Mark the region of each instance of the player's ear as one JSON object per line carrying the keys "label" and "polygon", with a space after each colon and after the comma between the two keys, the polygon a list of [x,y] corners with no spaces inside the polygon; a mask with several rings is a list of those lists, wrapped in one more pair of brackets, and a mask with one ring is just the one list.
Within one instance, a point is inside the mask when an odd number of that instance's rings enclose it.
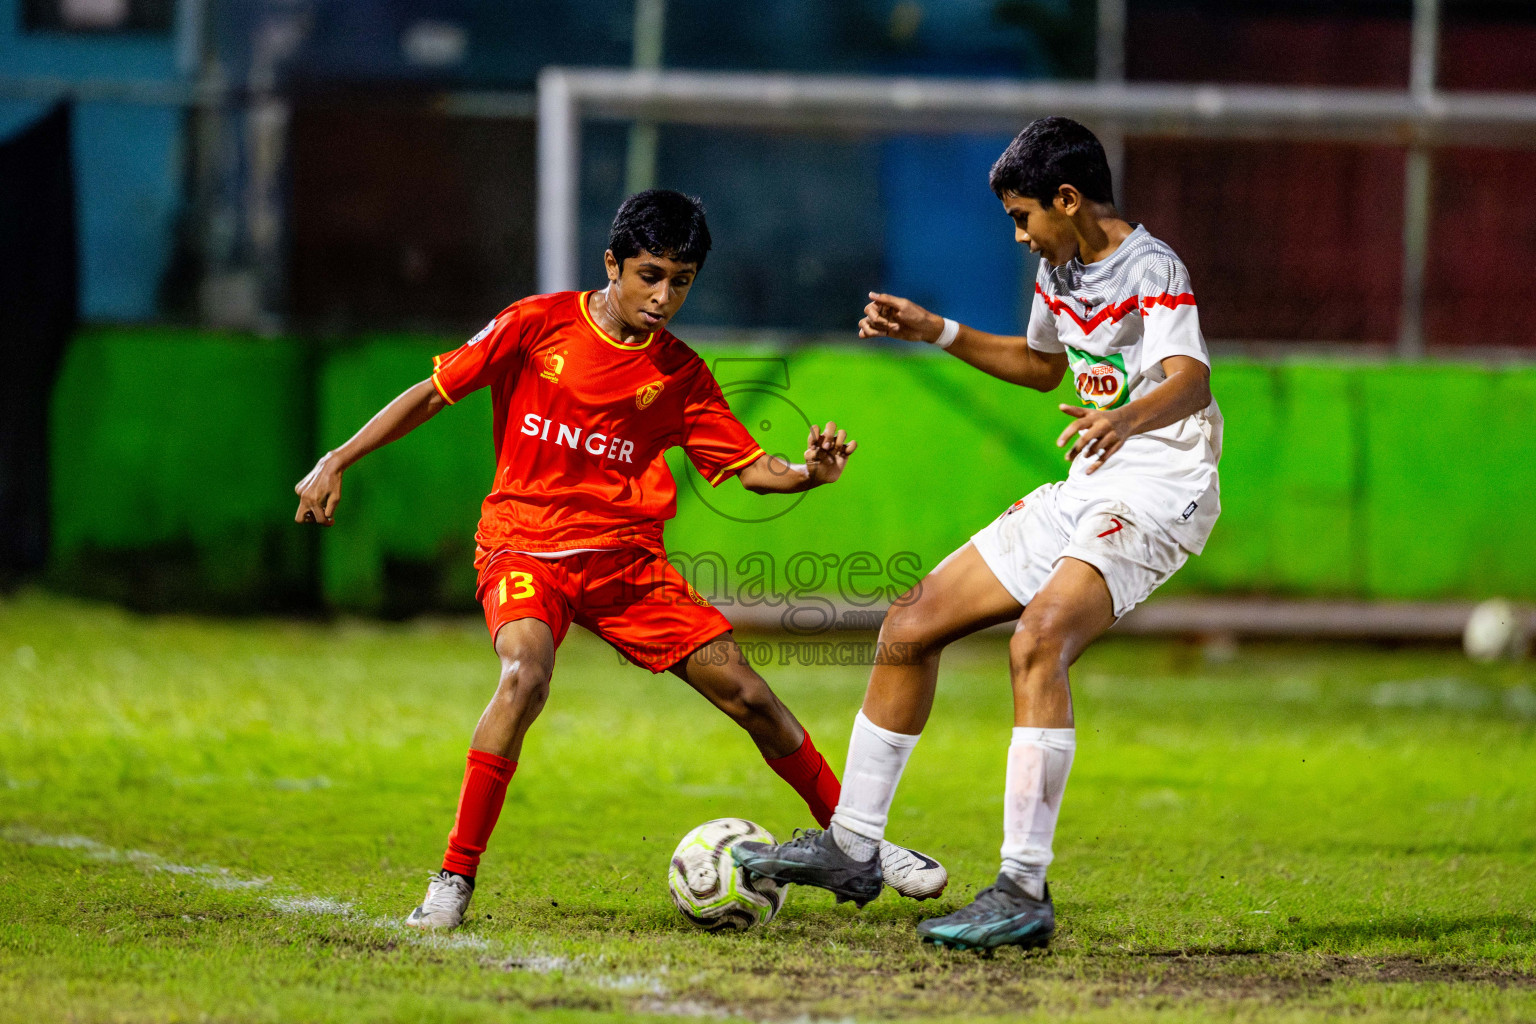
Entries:
{"label": "player's ear", "polygon": [[604,259],[608,280],[611,282],[617,282],[621,273],[620,263],[615,256],[612,249],[605,250]]}
{"label": "player's ear", "polygon": [[1069,184],[1063,184],[1058,187],[1057,193],[1053,199],[1053,204],[1057,210],[1067,216],[1072,216],[1080,208],[1082,201],[1082,196],[1075,187]]}

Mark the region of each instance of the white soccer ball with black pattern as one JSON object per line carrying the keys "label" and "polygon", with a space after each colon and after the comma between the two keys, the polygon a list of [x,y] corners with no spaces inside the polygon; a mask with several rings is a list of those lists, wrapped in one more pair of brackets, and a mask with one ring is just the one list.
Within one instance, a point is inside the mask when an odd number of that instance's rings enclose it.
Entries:
{"label": "white soccer ball with black pattern", "polygon": [[701,824],[683,837],[673,854],[668,872],[668,886],[674,903],[689,922],[707,931],[740,931],[767,923],[777,914],[785,899],[785,889],[770,879],[750,877],[735,864],[729,849],[742,840],[775,844],[775,838],[759,825],[741,818],[720,818]]}

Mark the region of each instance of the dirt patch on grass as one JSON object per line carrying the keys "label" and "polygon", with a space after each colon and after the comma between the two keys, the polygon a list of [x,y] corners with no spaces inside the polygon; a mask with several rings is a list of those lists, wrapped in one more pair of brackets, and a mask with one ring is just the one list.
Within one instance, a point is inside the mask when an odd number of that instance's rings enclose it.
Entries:
{"label": "dirt patch on grass", "polygon": [[1448,983],[1488,983],[1501,988],[1518,987],[1536,988],[1536,975],[1495,964],[1440,961],[1408,956],[1374,957],[1332,955],[1172,952],[1108,958],[1105,981],[1132,993],[1232,997],[1296,997],[1344,982],[1393,984]]}
{"label": "dirt patch on grass", "polygon": [[892,966],[763,967],[722,972],[696,979],[696,987],[669,995],[697,1012],[740,1013],[759,1019],[791,1019],[808,1015],[843,1015],[854,1009],[860,1016],[901,1017],[935,1014],[1013,1014],[1039,1007],[1104,1007],[1124,1001],[1153,1006],[1194,1002],[1275,1004],[1317,998],[1338,985],[1461,984],[1536,989],[1536,975],[1500,964],[1441,961],[1406,956],[1374,957],[1213,951],[1098,955],[1062,955],[1006,949],[992,955],[933,951]]}

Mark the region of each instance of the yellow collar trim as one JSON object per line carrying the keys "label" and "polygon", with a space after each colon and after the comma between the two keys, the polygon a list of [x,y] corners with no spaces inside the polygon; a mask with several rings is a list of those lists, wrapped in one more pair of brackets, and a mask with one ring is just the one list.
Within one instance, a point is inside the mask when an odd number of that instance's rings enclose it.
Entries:
{"label": "yellow collar trim", "polygon": [[627,344],[612,337],[597,324],[591,315],[588,306],[589,297],[593,294],[593,289],[579,294],[578,299],[578,305],[583,319],[598,337],[613,347],[627,351],[637,351],[648,347],[656,337],[656,331],[646,336],[645,341],[635,344]]}

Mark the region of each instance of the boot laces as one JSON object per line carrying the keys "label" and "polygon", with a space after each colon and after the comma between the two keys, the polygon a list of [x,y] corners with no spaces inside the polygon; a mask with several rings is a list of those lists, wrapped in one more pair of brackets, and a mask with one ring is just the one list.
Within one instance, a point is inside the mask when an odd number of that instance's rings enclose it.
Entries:
{"label": "boot laces", "polygon": [[429,913],[441,910],[450,910],[456,908],[470,892],[468,884],[454,874],[436,874],[431,877],[427,894],[422,903],[423,912]]}
{"label": "boot laces", "polygon": [[823,833],[822,829],[815,829],[795,828],[792,832],[791,839],[782,845],[784,849],[807,849],[819,845],[819,840]]}
{"label": "boot laces", "polygon": [[986,917],[993,914],[1017,912],[1020,908],[1018,900],[994,884],[978,892],[972,903],[953,912],[948,916],[953,919],[968,921]]}

